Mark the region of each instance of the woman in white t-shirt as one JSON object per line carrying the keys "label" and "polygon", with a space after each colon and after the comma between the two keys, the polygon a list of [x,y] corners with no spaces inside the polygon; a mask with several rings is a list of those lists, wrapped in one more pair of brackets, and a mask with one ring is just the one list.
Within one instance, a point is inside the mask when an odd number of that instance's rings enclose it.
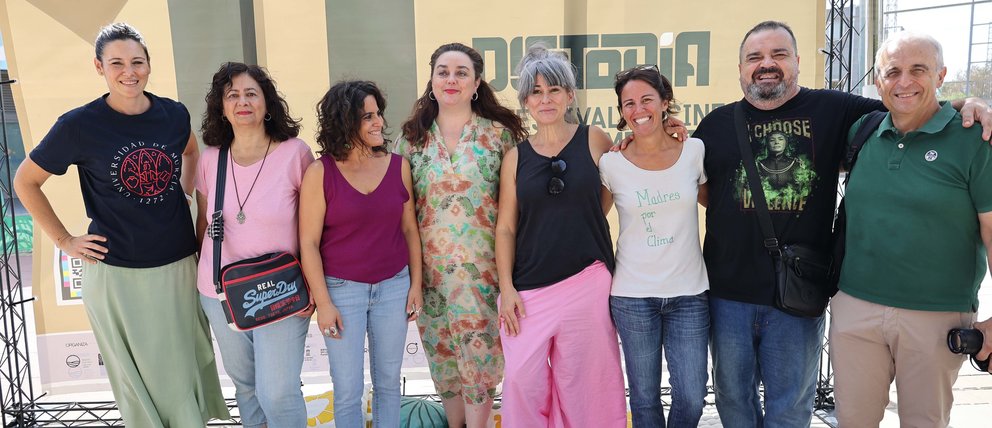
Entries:
{"label": "woman in white t-shirt", "polygon": [[692,138],[683,142],[665,133],[663,123],[678,109],[674,106],[672,84],[653,66],[640,66],[617,73],[615,87],[622,118],[617,129],[631,128],[636,142],[624,150],[603,155],[599,164],[603,185],[611,193],[619,215],[620,230],[617,244],[616,267],[610,298],[611,313],[622,342],[629,388],[633,426],[666,427],[660,396],[662,350],[668,363],[673,396],[668,425],[673,427],[696,426],[702,414],[707,383],[707,350],[709,333],[708,282],[699,242],[697,200],[704,202],[706,177],[703,168],[704,147],[701,140]]}

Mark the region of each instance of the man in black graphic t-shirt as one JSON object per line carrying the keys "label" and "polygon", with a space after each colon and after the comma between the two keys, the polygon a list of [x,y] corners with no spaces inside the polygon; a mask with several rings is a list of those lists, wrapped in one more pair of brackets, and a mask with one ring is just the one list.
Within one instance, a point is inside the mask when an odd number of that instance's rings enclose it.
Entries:
{"label": "man in black graphic t-shirt", "polygon": [[[789,316],[773,307],[774,271],[771,257],[764,247],[743,166],[733,120],[735,102],[714,110],[701,121],[693,136],[702,139],[706,147],[705,166],[709,187],[704,253],[710,284],[711,329],[717,407],[724,427],[798,427],[810,425],[824,319]],[[759,24],[746,34],[740,50],[740,74],[747,131],[776,234],[781,242],[806,244],[828,250],[835,206],[839,165],[845,150],[846,132],[857,119],[867,112],[884,108],[881,102],[831,90],[814,90],[798,86],[799,61],[795,37],[786,24],[768,21]],[[981,111],[986,139],[992,131],[992,109],[978,101],[962,113],[967,119]],[[765,386],[764,408],[758,393],[759,383]]]}

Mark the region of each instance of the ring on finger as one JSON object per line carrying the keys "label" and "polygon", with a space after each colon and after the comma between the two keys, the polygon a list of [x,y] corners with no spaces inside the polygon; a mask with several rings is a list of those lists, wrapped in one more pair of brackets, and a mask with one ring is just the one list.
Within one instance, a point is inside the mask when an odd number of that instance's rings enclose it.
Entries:
{"label": "ring on finger", "polygon": [[331,327],[327,330],[329,331],[329,336],[337,336],[338,334],[338,329],[335,327]]}

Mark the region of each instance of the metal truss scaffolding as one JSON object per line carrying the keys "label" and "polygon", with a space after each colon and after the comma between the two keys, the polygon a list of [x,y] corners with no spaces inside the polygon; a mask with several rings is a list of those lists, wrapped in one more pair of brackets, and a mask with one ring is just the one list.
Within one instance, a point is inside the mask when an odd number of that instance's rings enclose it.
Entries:
{"label": "metal truss scaffolding", "polygon": [[[3,352],[0,356],[0,400],[3,410],[0,414],[4,426],[24,426],[25,422],[20,411],[31,406],[34,395],[31,379],[31,374],[25,305],[31,299],[25,300],[21,280],[21,267],[19,261],[11,184],[13,176],[9,155],[6,122],[6,112],[0,95],[0,124],[4,125],[0,139],[0,176],[6,180],[0,180],[0,237],[2,241],[3,256],[0,261],[0,312],[2,323],[0,327],[0,341],[3,345]],[[6,91],[13,80],[1,80],[0,90]]]}
{"label": "metal truss scaffolding", "polygon": [[[854,91],[869,73],[861,74],[860,70],[854,70],[854,56],[856,40],[870,35],[861,33],[855,22],[855,0],[830,0],[825,22],[825,46],[822,51],[825,55],[824,71],[825,81],[823,87],[848,92]],[[821,419],[834,409],[833,371],[830,361],[830,350],[829,337],[824,334],[819,364],[819,375],[817,380],[814,406],[816,413]],[[873,17],[878,3],[874,0],[865,0],[861,2],[860,12],[867,14],[866,27],[874,28]],[[824,320],[825,325],[829,323],[829,308]]]}

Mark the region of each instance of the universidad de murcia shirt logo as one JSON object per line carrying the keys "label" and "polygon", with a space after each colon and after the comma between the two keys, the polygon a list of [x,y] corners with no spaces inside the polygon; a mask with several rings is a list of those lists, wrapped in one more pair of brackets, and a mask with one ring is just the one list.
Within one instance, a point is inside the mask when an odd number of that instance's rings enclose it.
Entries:
{"label": "universidad de murcia shirt logo", "polygon": [[118,192],[128,199],[134,199],[143,204],[156,204],[164,201],[167,192],[177,189],[181,162],[177,153],[169,151],[162,144],[139,141],[120,147],[114,155],[110,173],[113,185]]}

